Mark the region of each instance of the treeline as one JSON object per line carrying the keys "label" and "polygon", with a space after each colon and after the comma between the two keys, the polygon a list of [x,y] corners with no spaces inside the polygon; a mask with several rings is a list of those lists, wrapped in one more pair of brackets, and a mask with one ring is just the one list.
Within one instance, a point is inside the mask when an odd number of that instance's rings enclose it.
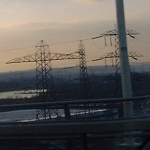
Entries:
{"label": "treeline", "polygon": [[[55,93],[56,99],[60,100],[75,99],[81,99],[85,97],[88,98],[105,98],[116,97],[120,97],[122,96],[121,83],[121,79],[120,74],[116,77],[114,74],[100,75],[93,74],[89,76],[89,82],[86,86],[85,84],[84,86],[80,84],[80,78],[68,79],[67,77],[63,78],[59,77],[54,77],[54,88],[52,91]],[[27,90],[36,89],[36,79],[33,77],[27,77],[29,78],[24,78],[20,79],[5,81],[0,80],[0,92],[11,91]],[[148,73],[140,73],[134,72],[131,74],[132,80],[133,95],[135,96],[150,95],[150,74]],[[83,90],[83,88],[87,88],[87,90]],[[86,96],[83,95],[86,94]]]}

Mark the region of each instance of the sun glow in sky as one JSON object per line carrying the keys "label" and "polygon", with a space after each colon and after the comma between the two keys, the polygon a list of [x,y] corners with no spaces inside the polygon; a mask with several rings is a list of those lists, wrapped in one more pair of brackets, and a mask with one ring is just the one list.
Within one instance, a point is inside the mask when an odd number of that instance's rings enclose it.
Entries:
{"label": "sun glow in sky", "polygon": [[[48,44],[50,45],[50,51],[54,53],[70,53],[75,52],[78,48],[79,42],[76,42],[64,44],[55,44],[57,43],[80,40],[94,37],[114,28],[114,24],[116,24],[116,15],[115,0],[42,0],[0,0],[0,18],[1,22],[0,27],[0,72],[31,69],[35,68],[35,63],[15,64],[7,65],[4,63],[14,58],[35,53],[35,46],[40,40],[44,40]],[[137,35],[135,39],[128,38],[128,50],[137,52],[144,55],[144,57],[138,59],[142,62],[150,60],[150,53],[149,55],[150,47],[150,10],[149,8],[150,4],[150,0],[124,0],[125,8],[126,28],[134,30],[140,33],[140,35]],[[87,58],[87,62],[100,57],[107,53],[114,51],[114,44],[110,47],[109,38],[107,40],[107,46],[105,46],[104,39],[102,39],[83,41],[84,42]],[[71,64],[75,66],[78,62],[71,61],[71,62],[64,61],[52,62],[53,67],[63,67],[67,66]],[[99,61],[94,63],[92,62],[86,65],[103,65],[105,61]]]}

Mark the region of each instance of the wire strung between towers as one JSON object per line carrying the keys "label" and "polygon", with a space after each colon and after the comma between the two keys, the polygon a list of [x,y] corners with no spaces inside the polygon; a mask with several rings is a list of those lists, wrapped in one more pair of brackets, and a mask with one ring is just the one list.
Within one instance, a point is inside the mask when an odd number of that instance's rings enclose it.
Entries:
{"label": "wire strung between towers", "polygon": [[[106,37],[105,33],[103,34],[99,34],[101,35],[90,38],[77,40],[67,41],[55,43],[50,44],[50,46],[53,45],[58,45],[62,44],[73,43],[78,42],[82,40],[83,41],[92,40],[93,43],[93,40],[98,39],[104,37],[104,41],[105,39],[106,40],[105,38],[106,38],[105,35]],[[11,48],[13,49],[9,48],[11,49],[0,50],[0,52],[12,51],[26,49],[36,48],[34,47],[24,47],[20,48]],[[136,39],[146,44],[150,45],[150,43],[143,41],[139,39],[135,38]],[[111,39],[110,38],[110,43],[112,43]],[[106,45],[106,41],[105,41],[105,47]],[[95,45],[95,43],[92,44]],[[99,49],[98,46],[97,48]]]}
{"label": "wire strung between towers", "polygon": [[[84,39],[69,41],[61,42],[50,44],[50,46],[53,45],[57,45],[71,43],[78,42],[82,40],[82,41],[91,40],[98,38],[100,38],[100,36],[98,37],[96,37]],[[0,52],[13,51],[25,49],[29,49],[34,48],[36,47],[24,47],[20,48],[11,48],[13,49],[9,48],[11,49],[3,48],[6,50],[0,50]],[[102,36],[101,35],[101,37],[102,37]]]}

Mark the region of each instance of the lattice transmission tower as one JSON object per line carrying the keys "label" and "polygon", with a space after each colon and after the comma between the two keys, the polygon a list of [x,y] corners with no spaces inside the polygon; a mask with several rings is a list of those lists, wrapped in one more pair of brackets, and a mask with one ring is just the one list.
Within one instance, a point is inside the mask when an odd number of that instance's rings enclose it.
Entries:
{"label": "lattice transmission tower", "polygon": [[87,69],[86,59],[85,48],[84,44],[82,40],[80,40],[79,43],[78,50],[74,53],[77,53],[79,56],[79,63],[76,65],[72,67],[66,67],[65,69],[73,68],[78,67],[80,68],[80,88],[79,88],[81,95],[80,93],[80,98],[83,99],[87,99],[91,98],[92,94],[91,93],[91,88],[90,84],[89,77]]}
{"label": "lattice transmission tower", "polygon": [[[87,100],[92,98],[92,90],[90,84],[89,77],[87,69],[86,61],[86,57],[84,44],[82,40],[80,40],[79,45],[79,47],[77,53],[79,53],[79,63],[80,64],[76,65],[80,67],[80,89],[81,97],[79,98],[84,99],[86,99]],[[76,112],[77,115],[81,115],[80,114],[84,116],[85,118],[88,113],[88,115],[92,114],[92,111],[96,112],[95,108],[94,110],[90,108],[88,109],[78,109]],[[84,104],[84,107],[88,107],[90,106],[86,104],[85,106]]]}
{"label": "lattice transmission tower", "polygon": [[[52,72],[51,61],[51,55],[49,51],[49,45],[42,40],[36,45],[35,61],[36,61],[36,89],[39,94],[38,99],[39,102],[52,101],[56,101],[55,93],[54,88],[54,84]],[[46,109],[42,108],[44,109],[38,109],[36,115],[36,119],[39,119],[41,117],[45,119],[48,118],[50,118],[52,113],[54,112],[55,113],[58,115],[57,109]]]}
{"label": "lattice transmission tower", "polygon": [[[49,50],[49,45],[42,40],[35,46],[36,50],[35,54],[33,54],[17,58],[11,60],[5,63],[8,64],[16,63],[31,62],[36,62],[36,89],[38,96],[38,102],[55,101],[56,101],[54,86],[53,79],[51,63],[52,60],[56,60],[75,59],[79,59],[79,57],[78,53],[65,54],[55,53],[50,53]],[[51,116],[54,112],[57,116],[58,114],[57,109],[53,108],[46,109],[42,107],[40,108],[42,109],[38,109],[36,115],[36,119],[38,119],[38,120],[42,118],[47,119],[51,118]]]}
{"label": "lattice transmission tower", "polygon": [[87,70],[86,60],[85,49],[84,45],[82,41],[82,39],[79,44],[79,49],[78,51],[79,55],[79,59],[80,75],[80,83],[81,89],[80,87],[81,91],[81,98],[84,99],[90,99],[91,97],[91,92],[89,78]]}
{"label": "lattice transmission tower", "polygon": [[[110,44],[112,47],[112,42],[111,38],[112,36],[115,37],[115,51],[107,54],[98,59],[92,60],[95,61],[105,59],[106,62],[106,58],[112,58],[110,59],[114,58],[115,60],[115,84],[114,93],[114,97],[119,97],[119,92],[117,92],[121,89],[120,88],[119,84],[121,84],[121,78],[119,74],[120,68],[119,50],[119,43],[118,32],[116,24],[115,27],[113,30],[106,31],[106,32],[102,34],[98,37],[93,38],[93,39],[98,38],[104,37],[105,41],[105,45],[107,45],[106,42],[106,37],[110,37]],[[135,38],[135,35],[138,35],[139,33],[133,30],[127,30],[126,33],[126,35],[130,36],[131,38]],[[128,55],[128,57],[130,57],[134,59],[137,59],[137,57],[142,57],[144,56],[135,52],[129,52]]]}
{"label": "lattice transmission tower", "polygon": [[114,32],[117,33],[117,34],[113,35],[115,36],[115,56],[116,54],[115,61],[115,84],[114,93],[114,97],[119,97],[119,88],[120,90],[119,86],[120,88],[119,84],[121,84],[120,80],[121,82],[121,76],[119,76],[120,65],[119,54],[119,40],[118,35],[117,25],[115,25],[115,27]]}

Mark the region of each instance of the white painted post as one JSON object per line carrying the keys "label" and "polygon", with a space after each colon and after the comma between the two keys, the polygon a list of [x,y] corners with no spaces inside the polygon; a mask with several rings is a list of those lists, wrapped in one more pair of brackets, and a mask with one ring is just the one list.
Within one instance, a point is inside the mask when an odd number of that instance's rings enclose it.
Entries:
{"label": "white painted post", "polygon": [[[119,46],[120,64],[121,72],[122,88],[123,94],[123,98],[131,98],[132,96],[132,90],[131,81],[130,68],[128,56],[127,42],[126,35],[125,19],[124,14],[124,5],[123,0],[116,0],[116,4],[117,22],[118,30]],[[125,102],[124,105],[124,117],[132,117],[133,115],[133,106],[132,102]]]}

